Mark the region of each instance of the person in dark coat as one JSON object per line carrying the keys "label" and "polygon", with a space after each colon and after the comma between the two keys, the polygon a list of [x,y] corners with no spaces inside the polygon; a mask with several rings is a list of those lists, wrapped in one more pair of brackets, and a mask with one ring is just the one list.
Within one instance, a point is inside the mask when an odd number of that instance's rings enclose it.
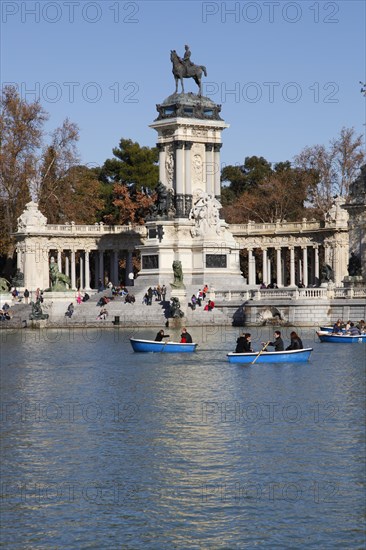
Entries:
{"label": "person in dark coat", "polygon": [[162,338],[168,338],[171,336],[169,335],[165,335],[163,329],[161,329],[157,334],[155,338],[155,341],[160,342],[164,339]]}
{"label": "person in dark coat", "polygon": [[192,338],[190,334],[188,333],[186,328],[183,328],[182,331],[181,335],[181,339],[180,343],[192,343]]}
{"label": "person in dark coat", "polygon": [[249,353],[254,351],[251,347],[251,334],[249,333],[243,333],[237,340],[237,345],[235,351],[235,353]]}
{"label": "person in dark coat", "polygon": [[[269,346],[273,346],[275,352],[282,351],[284,351],[284,344],[281,336],[281,332],[279,331],[275,331],[274,334],[274,338],[275,338],[273,342],[269,342],[268,345]],[[263,343],[262,341],[262,345],[265,345],[264,341]]]}
{"label": "person in dark coat", "polygon": [[303,349],[303,345],[302,341],[295,331],[292,331],[290,334],[290,345],[285,349],[288,350],[292,350]]}

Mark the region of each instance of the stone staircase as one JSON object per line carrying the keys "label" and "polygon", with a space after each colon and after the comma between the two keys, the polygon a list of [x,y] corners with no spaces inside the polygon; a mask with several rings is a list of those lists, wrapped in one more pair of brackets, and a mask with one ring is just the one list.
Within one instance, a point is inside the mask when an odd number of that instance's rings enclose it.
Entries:
{"label": "stone staircase", "polygon": [[[147,289],[130,288],[130,292],[134,294],[136,299],[135,304],[125,304],[125,297],[113,297],[108,289],[99,293],[95,291],[89,292],[90,300],[77,304],[74,291],[63,295],[51,296],[44,292],[44,302],[41,310],[49,315],[49,319],[41,323],[48,327],[98,327],[102,326],[107,327],[119,326],[134,327],[162,327],[174,325],[173,319],[169,319],[170,301],[170,294],[168,294],[165,302],[158,301],[153,297],[152,305],[148,306],[143,303],[143,297]],[[181,307],[185,314],[182,323],[189,326],[231,325],[231,321],[219,307],[210,312],[204,310],[204,306],[209,298],[193,311],[188,304],[193,293],[197,293],[198,289],[187,287],[187,296],[186,303],[181,303]],[[15,327],[20,328],[31,327],[35,324],[28,319],[32,309],[31,304],[15,303],[8,302],[11,306],[13,317],[12,321],[3,322],[5,328]],[[97,318],[101,308],[97,303],[103,295],[111,299],[105,307],[108,312],[108,316],[105,320]],[[64,315],[71,301],[74,305],[74,313],[70,319]]]}

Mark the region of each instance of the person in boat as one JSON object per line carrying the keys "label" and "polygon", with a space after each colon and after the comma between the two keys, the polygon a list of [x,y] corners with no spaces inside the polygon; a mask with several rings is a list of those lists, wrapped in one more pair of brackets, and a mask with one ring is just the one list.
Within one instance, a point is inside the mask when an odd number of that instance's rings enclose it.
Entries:
{"label": "person in boat", "polygon": [[333,328],[332,333],[335,334],[342,333],[342,322],[339,318],[333,326]]}
{"label": "person in boat", "polygon": [[160,342],[164,339],[162,338],[168,338],[171,336],[169,335],[165,335],[163,329],[161,329],[157,334],[155,338],[155,339],[156,342]]}
{"label": "person in boat", "polygon": [[356,326],[360,331],[361,333],[366,331],[366,327],[365,322],[362,318]]}
{"label": "person in boat", "polygon": [[295,331],[292,331],[290,334],[290,345],[285,349],[288,350],[296,350],[303,349],[303,344],[301,339]]}
{"label": "person in boat", "polygon": [[181,336],[181,340],[180,343],[192,343],[192,336],[188,333],[186,328],[184,327],[182,330]]}
{"label": "person in boat", "polygon": [[359,328],[355,326],[353,322],[350,322],[350,327],[348,331],[346,333],[347,335],[356,336],[361,334],[361,332]]}
{"label": "person in boat", "polygon": [[237,344],[236,346],[235,353],[250,353],[254,351],[251,347],[251,334],[249,333],[243,333],[237,340]]}
{"label": "person in boat", "polygon": [[[284,344],[281,336],[281,332],[279,331],[275,331],[274,334],[274,341],[268,343],[268,346],[273,346],[275,352],[284,351]],[[265,342],[262,342],[262,345],[265,345]]]}

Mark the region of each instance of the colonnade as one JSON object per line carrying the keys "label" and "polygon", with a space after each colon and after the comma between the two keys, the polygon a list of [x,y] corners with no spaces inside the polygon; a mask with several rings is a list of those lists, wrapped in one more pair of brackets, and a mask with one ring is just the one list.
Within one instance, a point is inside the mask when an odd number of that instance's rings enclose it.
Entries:
{"label": "colonnade", "polygon": [[[117,249],[106,250],[94,249],[69,250],[60,248],[49,251],[49,258],[53,257],[58,266],[58,270],[66,275],[70,278],[72,290],[78,288],[85,290],[91,290],[91,283],[93,283],[93,287],[97,288],[99,278],[104,285],[106,278],[115,285],[120,285],[119,262],[122,255],[121,250]],[[132,250],[126,250],[123,254],[126,261],[125,278],[124,285],[130,285],[129,274],[133,272],[132,254]]]}
{"label": "colonnade", "polygon": [[321,246],[321,251],[318,244],[313,245],[291,246],[261,247],[261,259],[258,263],[258,254],[255,255],[253,246],[248,248],[248,285],[254,285],[258,283],[258,277],[260,283],[267,285],[274,282],[278,287],[289,286],[295,286],[301,282],[305,287],[318,284],[320,279],[320,257],[334,268],[334,263],[330,258],[330,251],[325,247]]}

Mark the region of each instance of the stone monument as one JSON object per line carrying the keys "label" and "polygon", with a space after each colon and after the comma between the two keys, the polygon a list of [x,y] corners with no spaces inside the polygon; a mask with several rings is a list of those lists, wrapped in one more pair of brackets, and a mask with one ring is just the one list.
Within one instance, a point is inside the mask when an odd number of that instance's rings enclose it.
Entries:
{"label": "stone monument", "polygon": [[349,243],[350,257],[348,266],[349,276],[344,279],[345,285],[351,285],[355,283],[362,286],[366,281],[366,164],[361,167],[360,174],[350,186],[350,190],[348,200],[342,207],[347,210],[349,217],[348,225],[349,229]]}
{"label": "stone monument", "polygon": [[210,286],[221,286],[224,278],[226,288],[240,288],[244,283],[239,264],[239,247],[224,220],[220,218],[221,178],[220,150],[222,145],[221,134],[228,126],[220,116],[221,106],[201,94],[200,78],[196,75],[199,67],[201,74],[208,74],[205,67],[191,64],[189,47],[186,46],[184,58],[177,56],[176,52],[171,51],[174,78],[179,67],[183,78],[193,78],[199,87],[199,93],[173,93],[157,106],[158,117],[150,126],[158,132],[159,172],[158,200],[150,221],[146,224],[148,235],[146,242],[139,247],[141,254],[141,270],[138,277],[143,285],[163,283],[170,279],[171,267],[174,261],[181,262],[185,278],[185,284],[201,286],[206,283]]}

